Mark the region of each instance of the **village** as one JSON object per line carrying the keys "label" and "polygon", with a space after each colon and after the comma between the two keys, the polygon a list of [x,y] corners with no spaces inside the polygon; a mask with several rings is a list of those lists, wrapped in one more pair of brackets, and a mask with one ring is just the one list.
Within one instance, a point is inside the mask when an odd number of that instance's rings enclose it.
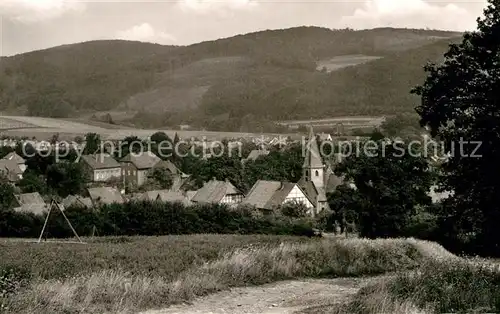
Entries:
{"label": "village", "polygon": [[[193,189],[190,181],[193,173],[184,173],[170,160],[166,158],[162,159],[149,150],[136,153],[132,152],[119,159],[108,153],[83,154],[77,161],[85,171],[86,183],[84,192],[77,194],[71,194],[57,200],[61,208],[78,207],[99,209],[102,205],[119,204],[136,201],[179,202],[186,206],[198,204],[222,204],[232,207],[242,205],[251,206],[260,211],[269,212],[284,204],[296,203],[307,208],[307,214],[313,217],[328,209],[327,193],[333,192],[343,181],[334,174],[332,164],[325,164],[320,154],[318,141],[332,141],[331,135],[325,133],[315,134],[311,126],[302,167],[302,176],[298,182],[262,180],[260,177],[246,193],[237,187],[227,177],[220,181],[214,178],[203,183],[201,188]],[[12,148],[27,145],[34,147],[37,153],[42,155],[53,149],[57,152],[69,148],[83,152],[86,143],[80,140],[68,144],[61,141],[44,142],[24,139],[24,140],[3,139],[0,146]],[[38,192],[16,194],[15,212],[28,212],[38,215],[47,212],[53,201],[53,196],[42,195]],[[0,160],[0,173],[12,186],[17,186],[27,169],[27,160],[13,150]],[[287,145],[300,144],[298,140],[293,141],[289,138],[261,138],[251,138],[251,143],[257,148],[250,151],[247,156],[241,158],[242,165],[249,161],[254,161],[263,156],[267,156],[271,151],[267,148],[278,146],[283,150]],[[168,189],[155,189],[147,186],[148,179],[154,171],[165,171],[171,178],[171,183]],[[215,158],[213,150],[206,149],[214,142],[204,143],[197,139],[187,142],[191,146],[203,147],[203,159]],[[241,146],[241,140],[224,141],[230,151]]]}

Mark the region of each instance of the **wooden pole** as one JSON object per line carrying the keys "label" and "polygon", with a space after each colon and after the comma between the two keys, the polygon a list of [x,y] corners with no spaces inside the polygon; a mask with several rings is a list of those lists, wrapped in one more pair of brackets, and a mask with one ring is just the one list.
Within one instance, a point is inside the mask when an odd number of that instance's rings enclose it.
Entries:
{"label": "wooden pole", "polygon": [[54,201],[54,202],[59,210],[60,210],[63,216],[67,222],[71,229],[74,234],[80,243],[83,243],[78,235],[76,231],[73,227],[71,223],[67,217],[64,212],[59,205],[59,204]]}
{"label": "wooden pole", "polygon": [[50,214],[52,209],[52,204],[50,207],[46,218],[40,235],[37,243],[40,243],[44,232],[47,225]]}

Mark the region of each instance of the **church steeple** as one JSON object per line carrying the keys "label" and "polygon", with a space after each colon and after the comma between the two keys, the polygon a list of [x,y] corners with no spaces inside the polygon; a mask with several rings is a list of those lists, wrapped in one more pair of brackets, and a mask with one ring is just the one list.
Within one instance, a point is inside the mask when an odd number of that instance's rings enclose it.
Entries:
{"label": "church steeple", "polygon": [[322,161],[316,136],[311,125],[309,132],[309,136],[306,145],[305,159],[303,166],[303,176],[306,181],[311,181],[315,184],[317,188],[323,188],[325,184],[324,183],[324,165]]}

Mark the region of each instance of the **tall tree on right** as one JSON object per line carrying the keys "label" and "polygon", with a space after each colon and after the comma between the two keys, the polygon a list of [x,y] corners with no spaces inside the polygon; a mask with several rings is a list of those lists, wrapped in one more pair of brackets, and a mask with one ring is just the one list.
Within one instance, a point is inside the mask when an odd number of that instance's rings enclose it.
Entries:
{"label": "tall tree on right", "polygon": [[483,253],[500,255],[500,229],[498,225],[500,218],[500,181],[497,176],[500,172],[500,11],[500,0],[490,0],[482,18],[478,18],[478,30],[464,34],[461,44],[451,44],[442,64],[430,64],[425,67],[428,76],[423,84],[411,91],[421,97],[421,104],[415,109],[421,118],[420,125],[428,127],[433,137],[440,140],[451,156],[443,166],[444,174],[440,181],[443,188],[454,192],[443,215],[448,226],[456,228],[459,233],[471,235],[475,244],[480,246]]}

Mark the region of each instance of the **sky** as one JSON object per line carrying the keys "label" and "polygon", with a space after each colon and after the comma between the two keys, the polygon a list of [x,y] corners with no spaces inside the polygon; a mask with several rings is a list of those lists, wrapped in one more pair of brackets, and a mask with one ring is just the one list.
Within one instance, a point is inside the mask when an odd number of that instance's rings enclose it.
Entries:
{"label": "sky", "polygon": [[101,39],[119,39],[158,43],[166,45],[184,45],[267,29],[278,29],[299,26],[318,26],[332,28],[345,28],[362,29],[378,27],[395,27],[424,28],[463,31],[476,29],[476,18],[482,15],[482,11],[487,4],[485,0],[343,0],[317,0],[313,1],[281,0],[127,0],[0,0],[0,55],[6,56],[61,45]]}

